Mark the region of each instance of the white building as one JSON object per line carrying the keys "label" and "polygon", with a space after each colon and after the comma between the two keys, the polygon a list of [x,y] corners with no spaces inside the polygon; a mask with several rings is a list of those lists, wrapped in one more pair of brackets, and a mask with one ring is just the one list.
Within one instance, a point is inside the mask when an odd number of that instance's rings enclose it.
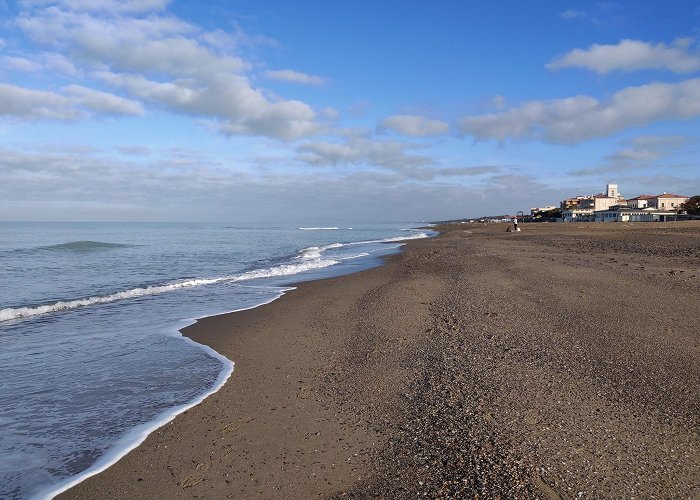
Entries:
{"label": "white building", "polygon": [[611,198],[615,198],[616,200],[622,198],[618,190],[618,185],[616,184],[607,184],[606,187],[606,193],[607,197]]}
{"label": "white building", "polygon": [[684,203],[688,201],[689,197],[681,195],[671,194],[664,192],[664,193],[656,196],[651,199],[649,204],[660,210],[674,211],[678,211]]}
{"label": "white building", "polygon": [[553,210],[557,210],[559,207],[552,205],[547,205],[549,206],[541,207],[535,207],[530,209],[531,215],[533,216],[538,214],[542,212],[548,212]]}
{"label": "white building", "polygon": [[627,207],[640,209],[645,208],[649,206],[650,200],[652,200],[656,197],[649,195],[641,195],[631,199],[626,200]]}
{"label": "white building", "polygon": [[571,209],[562,210],[562,222],[590,222],[594,220],[594,212],[592,209],[570,208]]}
{"label": "white building", "polygon": [[593,222],[654,222],[671,220],[676,214],[675,212],[658,210],[654,208],[648,208],[642,209],[623,206],[616,206],[609,209],[595,212]]}
{"label": "white building", "polygon": [[605,195],[596,195],[589,198],[585,198],[580,202],[579,208],[592,210],[594,211],[605,210],[620,203],[617,197],[613,197]]}
{"label": "white building", "polygon": [[674,220],[676,215],[689,198],[686,196],[667,193],[656,195],[643,195],[627,200],[620,195],[617,184],[607,184],[605,193],[569,198],[561,202],[562,216],[561,220],[565,222],[583,221],[588,222],[616,222],[659,221]]}

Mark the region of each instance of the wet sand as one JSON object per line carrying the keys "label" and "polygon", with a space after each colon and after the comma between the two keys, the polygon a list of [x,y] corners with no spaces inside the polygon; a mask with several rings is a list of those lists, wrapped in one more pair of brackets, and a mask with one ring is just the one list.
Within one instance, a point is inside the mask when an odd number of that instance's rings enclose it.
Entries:
{"label": "wet sand", "polygon": [[658,224],[525,224],[521,233],[506,233],[506,224],[445,226],[438,238],[410,242],[402,254],[390,257],[382,267],[352,275],[302,284],[275,302],[253,310],[207,318],[184,330],[184,334],[219,351],[236,363],[234,373],[221,390],[149,436],[145,442],[107,470],[66,491],[60,498],[269,498],[352,497],[583,498],[700,498],[700,222]]}

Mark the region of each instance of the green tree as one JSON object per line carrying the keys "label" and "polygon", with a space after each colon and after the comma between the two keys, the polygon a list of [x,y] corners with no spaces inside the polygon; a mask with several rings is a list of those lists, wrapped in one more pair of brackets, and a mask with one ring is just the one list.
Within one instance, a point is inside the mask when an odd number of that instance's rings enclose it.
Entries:
{"label": "green tree", "polygon": [[700,214],[700,195],[696,195],[688,199],[688,201],[682,206],[688,214]]}

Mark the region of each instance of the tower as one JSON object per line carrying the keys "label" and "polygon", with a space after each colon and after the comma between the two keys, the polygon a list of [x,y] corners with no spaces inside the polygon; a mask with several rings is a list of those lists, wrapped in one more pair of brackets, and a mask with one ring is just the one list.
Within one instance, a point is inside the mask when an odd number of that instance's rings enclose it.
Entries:
{"label": "tower", "polygon": [[618,189],[618,185],[616,184],[607,184],[606,189],[606,195],[609,197],[617,199],[619,195]]}

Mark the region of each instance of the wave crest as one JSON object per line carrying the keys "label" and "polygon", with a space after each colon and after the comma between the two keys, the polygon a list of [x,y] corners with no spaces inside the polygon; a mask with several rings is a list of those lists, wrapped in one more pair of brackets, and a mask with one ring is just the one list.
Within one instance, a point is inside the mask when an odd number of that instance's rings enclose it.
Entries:
{"label": "wave crest", "polygon": [[64,311],[83,307],[160,294],[182,289],[199,287],[214,284],[228,282],[241,282],[256,279],[295,275],[306,271],[324,268],[340,262],[335,260],[316,260],[297,264],[287,264],[265,269],[248,271],[241,274],[214,278],[193,279],[171,282],[166,284],[135,288],[106,295],[73,300],[62,301],[31,307],[7,308],[0,310],[0,322],[22,319],[50,313]]}
{"label": "wave crest", "polygon": [[[22,319],[50,313],[69,310],[83,307],[160,294],[182,289],[192,288],[225,282],[232,283],[259,279],[291,276],[313,270],[320,269],[338,264],[342,261],[367,256],[367,252],[339,258],[323,258],[323,253],[328,250],[349,246],[378,243],[393,243],[429,237],[427,233],[422,232],[408,236],[347,243],[334,243],[323,246],[316,246],[307,248],[300,251],[293,262],[282,264],[272,267],[247,271],[239,274],[210,278],[189,279],[161,284],[135,288],[105,295],[72,300],[64,300],[42,305],[0,309],[0,322]],[[73,242],[45,248],[67,247],[73,249],[86,247],[93,248],[95,243],[100,248],[123,245],[95,242]]]}

